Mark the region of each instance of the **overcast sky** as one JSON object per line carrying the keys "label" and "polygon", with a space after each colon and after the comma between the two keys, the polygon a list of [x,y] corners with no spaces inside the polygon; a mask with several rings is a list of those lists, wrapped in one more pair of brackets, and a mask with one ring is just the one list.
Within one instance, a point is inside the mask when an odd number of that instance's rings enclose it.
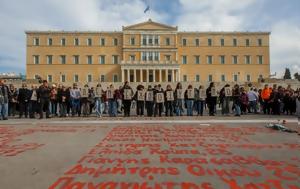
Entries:
{"label": "overcast sky", "polygon": [[[94,30],[98,31],[107,30],[121,30],[123,26],[129,25],[148,20],[150,18],[155,21],[179,26],[179,30],[218,31],[271,31],[270,49],[271,55],[271,72],[281,75],[285,67],[291,68],[292,73],[300,71],[300,0],[0,0],[0,72],[8,72],[25,73],[25,30]],[[150,4],[150,11],[145,14],[143,12],[147,5],[145,4]]]}

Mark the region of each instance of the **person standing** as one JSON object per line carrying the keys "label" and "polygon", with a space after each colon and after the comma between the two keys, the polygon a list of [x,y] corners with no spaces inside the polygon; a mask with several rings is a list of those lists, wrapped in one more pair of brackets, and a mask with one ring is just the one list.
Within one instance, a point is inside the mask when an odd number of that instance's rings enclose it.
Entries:
{"label": "person standing", "polygon": [[[154,90],[153,90],[151,85],[149,85],[147,90],[146,93],[145,97],[146,99],[146,105],[147,115],[148,117],[152,117],[153,116],[154,100]],[[151,94],[153,95],[150,95],[150,98],[147,97],[148,93]]]}
{"label": "person standing", "polygon": [[9,90],[10,95],[9,100],[9,102],[8,109],[9,107],[8,116],[13,116],[14,118],[16,111],[17,102],[18,96],[18,92],[12,83],[11,85],[10,83]]}
{"label": "person standing", "polygon": [[8,118],[8,102],[10,95],[8,86],[6,85],[5,84],[3,79],[0,79],[0,119],[7,120]]}
{"label": "person standing", "polygon": [[233,89],[232,93],[233,99],[233,107],[235,112],[235,116],[239,116],[241,115],[241,111],[240,104],[241,106],[240,97],[240,90],[239,85],[236,84]]}
{"label": "person standing", "polygon": [[25,115],[25,118],[28,118],[29,110],[29,101],[31,96],[30,95],[31,92],[30,91],[27,87],[27,86],[24,82],[22,85],[22,88],[19,89],[18,101],[19,103],[19,118],[22,118],[23,114]]}
{"label": "person standing", "polygon": [[215,116],[215,112],[217,100],[217,97],[216,96],[212,96],[212,89],[215,87],[214,82],[211,82],[209,86],[206,91],[206,99],[207,99],[206,101],[208,106],[209,112],[209,116]]}
{"label": "person standing", "polygon": [[57,94],[57,98],[59,106],[60,115],[58,116],[62,117],[66,117],[67,113],[67,98],[68,92],[65,86],[63,85],[62,85],[60,90],[59,90]]}
{"label": "person standing", "polygon": [[35,113],[39,113],[38,104],[37,91],[37,87],[36,85],[32,85],[30,92],[29,107],[29,117],[31,118],[35,118]]}
{"label": "person standing", "polygon": [[241,114],[247,114],[248,107],[249,103],[249,101],[247,93],[243,87],[241,87],[240,99],[241,105]]}
{"label": "person standing", "polygon": [[184,93],[182,89],[182,85],[181,83],[177,83],[177,84],[174,94],[174,98],[175,104],[174,102],[176,116],[182,116],[183,114],[183,105]]}
{"label": "person standing", "polygon": [[219,95],[220,103],[222,106],[222,111],[221,109],[222,115],[228,116],[230,112],[229,106],[230,100],[231,97],[225,94],[226,91],[224,90],[228,87],[230,87],[229,83],[228,85],[227,83],[221,90]]}
{"label": "person standing", "polygon": [[114,88],[115,87],[111,84],[109,88],[107,89],[106,93],[106,97],[108,100],[108,113],[110,117],[116,117],[117,115],[117,107],[116,96]]}
{"label": "person standing", "polygon": [[103,92],[101,84],[97,84],[96,89],[97,90],[101,90],[98,95],[99,95],[101,96],[96,96],[95,99],[95,110],[96,114],[98,117],[102,117],[102,106],[103,100],[104,90]]}
{"label": "person standing", "polygon": [[[172,118],[173,114],[174,110],[173,111],[174,96],[174,92],[170,84],[168,84],[165,92],[165,112],[166,116],[171,116]],[[169,97],[168,96],[168,95],[173,95]],[[169,93],[171,94],[168,94]]]}
{"label": "person standing", "polygon": [[58,90],[55,84],[53,84],[51,89],[50,96],[50,105],[51,109],[50,109],[52,117],[57,116],[57,96]]}
{"label": "person standing", "polygon": [[144,93],[144,86],[142,85],[138,85],[137,88],[137,90],[135,94],[133,99],[135,99],[137,103],[136,109],[137,115],[138,116],[142,116],[144,115],[144,111],[145,101],[144,95],[143,94],[140,98],[139,95],[142,93]]}
{"label": "person standing", "polygon": [[43,112],[46,111],[46,118],[50,118],[50,113],[49,109],[50,101],[50,97],[51,89],[49,88],[47,80],[44,80],[42,85],[39,87],[37,95],[40,106],[39,110],[40,112],[40,118],[38,119],[43,119]]}
{"label": "person standing", "polygon": [[249,111],[250,109],[249,113],[253,113],[257,114],[257,109],[258,95],[254,90],[252,87],[248,93],[247,93],[249,101]]}
{"label": "person standing", "polygon": [[163,96],[164,94],[164,92],[160,84],[158,84],[155,88],[154,92],[155,104],[155,109],[154,116],[155,118],[158,114],[159,117],[161,117],[163,108],[163,98],[161,101],[156,97],[160,96]]}
{"label": "person standing", "polygon": [[72,90],[71,88],[70,91],[70,97],[72,113],[72,117],[74,117],[77,113],[79,118],[81,114],[80,99],[81,98],[80,91],[76,83],[75,84],[74,82]]}
{"label": "person standing", "polygon": [[[126,81],[120,92],[121,92],[122,96],[122,100],[124,109],[124,117],[130,117],[130,112],[132,100],[133,95],[133,91],[131,87],[130,88],[129,83],[130,82]],[[127,94],[124,93],[126,92]]]}
{"label": "person standing", "polygon": [[270,96],[272,91],[268,86],[268,84],[265,84],[264,88],[261,92],[261,96],[263,105],[263,110],[264,114],[270,114]]}
{"label": "person standing", "polygon": [[195,97],[193,86],[191,85],[190,84],[185,92],[184,97],[185,95],[185,101],[187,112],[187,116],[193,116],[193,109],[194,95]]}
{"label": "person standing", "polygon": [[87,95],[85,98],[85,96],[81,96],[81,105],[83,117],[87,117],[89,115],[90,109],[89,111],[90,105],[90,103],[88,99],[90,95],[89,91],[89,87],[86,83],[86,85],[84,85],[84,89],[80,89],[82,90],[87,89],[86,91]]}

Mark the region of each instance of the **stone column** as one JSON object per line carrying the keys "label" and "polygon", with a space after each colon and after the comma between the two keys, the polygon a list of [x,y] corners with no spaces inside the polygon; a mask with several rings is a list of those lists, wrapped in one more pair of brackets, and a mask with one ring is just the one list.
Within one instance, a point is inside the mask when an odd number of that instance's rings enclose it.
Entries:
{"label": "stone column", "polygon": [[140,82],[143,82],[143,71],[144,70],[140,69]]}
{"label": "stone column", "polygon": [[172,69],[171,72],[171,79],[173,83],[175,80],[174,69]]}
{"label": "stone column", "polygon": [[168,82],[168,68],[167,70],[166,68],[165,73],[166,82]]}
{"label": "stone column", "polygon": [[134,82],[136,82],[137,81],[136,76],[136,69],[132,70],[134,71]]}
{"label": "stone column", "polygon": [[180,82],[181,80],[181,76],[180,67],[178,70],[178,79],[179,77],[178,81]]}
{"label": "stone column", "polygon": [[159,69],[159,82],[162,82],[162,69]]}
{"label": "stone column", "polygon": [[122,81],[121,79],[122,84],[124,82],[125,74],[125,70],[123,69],[121,69]]}
{"label": "stone column", "polygon": [[146,74],[146,82],[149,83],[149,69],[147,67]]}
{"label": "stone column", "polygon": [[130,82],[130,69],[127,69],[127,81]]}
{"label": "stone column", "polygon": [[156,82],[156,72],[155,74],[156,70],[154,68],[153,71],[153,82]]}

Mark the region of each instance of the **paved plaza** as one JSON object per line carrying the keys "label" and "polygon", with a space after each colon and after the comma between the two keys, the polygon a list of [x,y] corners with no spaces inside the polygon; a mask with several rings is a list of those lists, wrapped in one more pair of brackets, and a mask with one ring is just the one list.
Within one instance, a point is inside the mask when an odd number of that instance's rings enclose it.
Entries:
{"label": "paved plaza", "polygon": [[[154,119],[144,118],[133,118],[127,119],[119,117],[115,119],[105,118],[100,119],[92,118],[75,118],[38,120],[22,119],[17,119],[0,122],[0,177],[1,189],[124,189],[226,189],[300,189],[300,136],[296,133],[290,133],[273,130],[265,127],[267,122],[278,122],[277,117],[255,116],[246,116],[239,118],[227,118],[217,117],[213,119],[208,117],[199,118],[179,117],[171,119],[161,118]],[[287,120],[285,126],[299,132],[299,123],[295,117],[280,117],[280,123],[283,119]]]}

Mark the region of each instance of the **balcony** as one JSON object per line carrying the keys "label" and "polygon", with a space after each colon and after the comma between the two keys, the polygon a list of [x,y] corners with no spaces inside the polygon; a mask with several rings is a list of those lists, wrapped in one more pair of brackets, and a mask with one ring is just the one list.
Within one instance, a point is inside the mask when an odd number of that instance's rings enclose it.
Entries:
{"label": "balcony", "polygon": [[121,65],[171,65],[169,64],[174,65],[178,65],[178,61],[121,61]]}

